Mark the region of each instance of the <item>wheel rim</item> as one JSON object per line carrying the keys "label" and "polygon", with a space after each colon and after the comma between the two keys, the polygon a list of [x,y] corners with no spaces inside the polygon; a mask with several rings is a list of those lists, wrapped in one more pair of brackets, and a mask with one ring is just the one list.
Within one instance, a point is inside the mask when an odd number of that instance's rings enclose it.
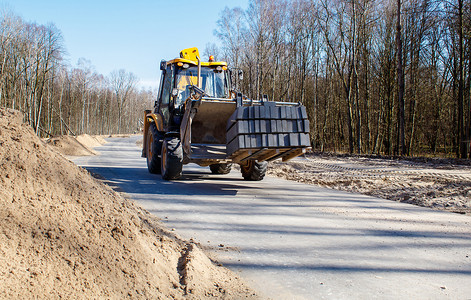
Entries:
{"label": "wheel rim", "polygon": [[241,166],[242,169],[244,173],[246,173],[250,172],[250,170],[253,164],[253,161],[248,161],[247,163]]}
{"label": "wheel rim", "polygon": [[147,155],[146,155],[148,166],[153,156],[152,148],[153,142],[153,135],[149,132],[147,140],[148,140],[147,149]]}

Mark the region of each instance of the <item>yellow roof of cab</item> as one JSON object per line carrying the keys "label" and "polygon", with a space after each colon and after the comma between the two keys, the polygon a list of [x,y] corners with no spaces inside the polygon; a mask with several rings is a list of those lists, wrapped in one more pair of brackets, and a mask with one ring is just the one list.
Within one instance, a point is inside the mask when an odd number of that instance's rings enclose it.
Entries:
{"label": "yellow roof of cab", "polygon": [[[180,52],[180,58],[176,58],[167,62],[167,64],[181,63],[185,63],[195,65],[199,64],[197,63],[199,57],[201,60],[198,49],[195,47],[191,48],[189,48],[185,49]],[[201,62],[201,66],[208,67],[210,67],[215,66],[213,67],[222,66],[227,66],[227,62]]]}

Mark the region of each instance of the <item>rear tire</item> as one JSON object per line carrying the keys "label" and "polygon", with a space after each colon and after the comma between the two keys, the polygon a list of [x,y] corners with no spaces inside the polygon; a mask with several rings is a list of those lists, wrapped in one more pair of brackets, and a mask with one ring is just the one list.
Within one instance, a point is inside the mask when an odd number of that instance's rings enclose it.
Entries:
{"label": "rear tire", "polygon": [[161,170],[162,178],[166,180],[173,180],[178,179],[182,176],[183,158],[183,152],[181,142],[179,138],[172,137],[168,137],[163,140],[161,155]]}
{"label": "rear tire", "polygon": [[213,174],[229,174],[231,170],[232,164],[228,163],[222,163],[220,164],[214,164],[210,165],[210,169]]}
{"label": "rear tire", "polygon": [[265,176],[268,167],[268,163],[266,161],[262,162],[258,162],[253,160],[249,160],[244,164],[240,165],[241,169],[242,175],[245,180],[256,181],[262,181]]}
{"label": "rear tire", "polygon": [[146,154],[148,171],[153,174],[161,174],[161,159],[160,157],[162,145],[162,134],[157,131],[156,125],[153,122],[149,127],[146,142],[147,142],[146,149]]}

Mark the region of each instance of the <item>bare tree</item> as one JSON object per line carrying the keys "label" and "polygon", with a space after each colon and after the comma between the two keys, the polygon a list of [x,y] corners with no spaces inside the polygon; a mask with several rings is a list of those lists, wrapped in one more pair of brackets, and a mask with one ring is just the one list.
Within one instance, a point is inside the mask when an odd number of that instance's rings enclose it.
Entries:
{"label": "bare tree", "polygon": [[121,70],[113,71],[110,75],[110,79],[112,88],[115,94],[115,97],[118,108],[118,117],[117,132],[119,133],[121,132],[122,116],[124,105],[129,98],[132,92],[135,87],[137,79],[133,73],[127,72],[123,69],[119,69]]}
{"label": "bare tree", "polygon": [[403,57],[402,52],[402,39],[401,10],[402,0],[397,0],[397,10],[396,33],[396,44],[397,74],[397,92],[398,102],[397,100],[398,108],[398,122],[397,120],[398,127],[397,142],[398,150],[398,154],[402,155],[406,155],[405,142],[405,124],[404,83]]}

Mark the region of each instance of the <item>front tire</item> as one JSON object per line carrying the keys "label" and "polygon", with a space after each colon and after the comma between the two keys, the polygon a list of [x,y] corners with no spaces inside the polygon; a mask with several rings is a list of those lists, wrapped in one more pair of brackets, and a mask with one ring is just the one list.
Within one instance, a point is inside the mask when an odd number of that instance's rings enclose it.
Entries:
{"label": "front tire", "polygon": [[224,163],[220,164],[214,164],[210,165],[210,169],[213,175],[214,174],[229,174],[231,170],[232,164],[228,163]]}
{"label": "front tire", "polygon": [[164,139],[162,146],[161,157],[161,170],[162,178],[166,180],[173,180],[178,179],[182,176],[183,158],[183,152],[181,142],[179,138],[169,137]]}
{"label": "front tire", "polygon": [[268,167],[268,163],[266,161],[262,162],[258,162],[254,160],[250,160],[243,164],[240,165],[243,178],[246,180],[253,181],[260,181],[264,179]]}
{"label": "front tire", "polygon": [[147,162],[148,171],[153,174],[161,174],[161,159],[160,157],[162,145],[162,134],[157,131],[156,125],[153,122],[149,127],[147,134],[146,156]]}

